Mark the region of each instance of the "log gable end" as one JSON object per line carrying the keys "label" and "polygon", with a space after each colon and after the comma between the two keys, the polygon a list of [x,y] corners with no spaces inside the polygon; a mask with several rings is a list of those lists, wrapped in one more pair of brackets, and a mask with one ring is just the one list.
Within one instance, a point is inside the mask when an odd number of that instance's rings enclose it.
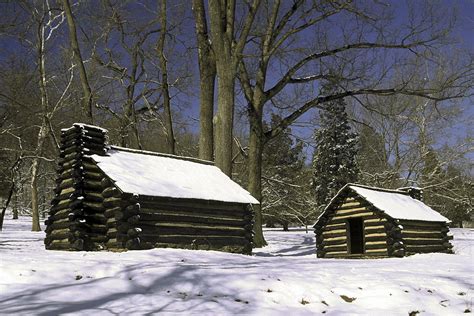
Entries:
{"label": "log gable end", "polygon": [[[447,235],[449,230],[446,222],[433,222],[395,219],[375,206],[370,201],[347,184],[333,199],[321,215],[315,225],[317,256],[321,258],[367,258],[400,257],[416,253],[431,252],[451,252],[452,246],[449,242],[451,237]],[[395,194],[404,194],[397,192],[391,191]]]}

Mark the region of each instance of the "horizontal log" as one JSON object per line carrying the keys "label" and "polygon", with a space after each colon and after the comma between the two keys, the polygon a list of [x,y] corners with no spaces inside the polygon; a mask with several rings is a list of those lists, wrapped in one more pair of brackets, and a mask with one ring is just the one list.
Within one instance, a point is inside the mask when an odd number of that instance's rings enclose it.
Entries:
{"label": "horizontal log", "polygon": [[379,249],[369,249],[365,251],[364,255],[377,256],[388,256],[388,252],[387,250]]}
{"label": "horizontal log", "polygon": [[128,219],[129,218],[138,214],[138,210],[131,209],[127,210],[122,210],[115,212],[115,214],[114,218],[119,221],[127,221]]}
{"label": "horizontal log", "polygon": [[348,248],[347,244],[342,244],[340,245],[325,245],[323,249],[328,252],[331,251],[346,251],[346,253]]}
{"label": "horizontal log", "polygon": [[66,179],[62,181],[61,182],[58,186],[58,187],[60,190],[71,189],[75,189],[81,187],[81,185],[82,179],[78,179],[80,178],[76,179]]}
{"label": "horizontal log", "polygon": [[446,227],[448,224],[444,222],[429,222],[425,221],[405,220],[397,220],[398,223],[403,226],[410,227],[428,227],[426,228],[433,227],[437,229],[438,229],[442,227]]}
{"label": "horizontal log", "polygon": [[405,245],[431,245],[429,244],[436,245],[441,245],[446,241],[442,238],[404,238],[403,241]]}
{"label": "horizontal log", "polygon": [[337,216],[333,216],[332,220],[334,221],[347,219],[352,218],[360,217],[364,218],[365,217],[372,216],[375,214],[372,212],[359,212],[356,214],[351,215]]}
{"label": "horizontal log", "polygon": [[322,240],[320,244],[322,246],[336,245],[345,244],[347,243],[347,239],[345,237],[344,239]]}
{"label": "horizontal log", "polygon": [[86,189],[90,189],[99,192],[101,192],[103,189],[101,182],[102,181],[96,181],[92,180],[84,179],[83,186]]}
{"label": "horizontal log", "polygon": [[386,231],[385,227],[383,226],[365,226],[364,229],[364,233],[366,234],[381,233],[385,233]]}
{"label": "horizontal log", "polygon": [[74,214],[81,217],[82,213],[80,210],[73,210],[66,208],[67,209],[60,210],[49,216],[48,219],[49,223],[55,222],[59,220],[68,220],[70,214]]}
{"label": "horizontal log", "polygon": [[329,258],[346,257],[348,255],[347,251],[333,251],[329,252],[326,252],[324,255],[325,258]]}
{"label": "horizontal log", "polygon": [[90,202],[86,200],[82,204],[84,208],[88,208],[90,210],[95,211],[93,212],[103,213],[105,210],[104,204],[95,202]]}
{"label": "horizontal log", "polygon": [[47,237],[51,239],[66,239],[73,236],[73,233],[67,228],[63,229],[61,229],[50,231],[52,232],[48,234]]}
{"label": "horizontal log", "polygon": [[214,201],[192,200],[188,201],[184,200],[175,199],[157,198],[152,200],[148,197],[140,196],[140,205],[143,207],[141,208],[170,210],[191,209],[199,209],[220,211],[227,212],[249,212],[246,208],[247,204],[240,204],[220,202]]}
{"label": "horizontal log", "polygon": [[406,245],[405,249],[407,253],[425,253],[434,252],[445,251],[448,249],[443,245]]}
{"label": "horizontal log", "polygon": [[204,216],[224,218],[231,220],[233,219],[238,220],[247,216],[251,216],[251,213],[243,210],[237,211],[232,211],[215,209],[195,208],[191,206],[183,207],[176,207],[155,205],[155,208],[150,208],[142,203],[140,201],[140,214],[152,214],[171,215],[175,214],[186,215],[194,215],[199,214],[199,216]]}
{"label": "horizontal log", "polygon": [[[245,218],[233,218],[222,216],[218,216],[202,215],[198,213],[194,214],[186,213],[181,214],[179,213],[174,214],[157,212],[153,214],[151,213],[139,213],[137,219],[141,222],[146,222],[150,221],[155,222],[180,222],[187,223],[210,224],[217,224],[229,226],[240,227],[246,224],[249,224],[252,218],[249,216]],[[136,219],[134,218],[132,221]]]}
{"label": "horizontal log", "polygon": [[424,231],[406,230],[402,230],[402,238],[442,238],[446,236],[446,234],[444,234],[438,231]]}
{"label": "horizontal log", "polygon": [[382,241],[387,241],[387,235],[382,233],[378,233],[376,234],[367,234],[364,236],[364,240],[367,242]]}
{"label": "horizontal log", "polygon": [[110,208],[119,207],[123,205],[122,200],[121,198],[109,197],[104,199],[103,200],[103,204],[105,208]]}
{"label": "horizontal log", "polygon": [[45,244],[47,250],[73,250],[72,244],[66,239],[64,240],[53,240],[50,242]]}
{"label": "horizontal log", "polygon": [[333,231],[323,232],[323,237],[324,239],[328,238],[337,237],[346,237],[347,235],[347,231],[345,230],[337,230]]}
{"label": "horizontal log", "polygon": [[360,207],[358,208],[343,209],[343,210],[338,209],[335,211],[335,215],[340,216],[346,216],[350,215],[359,214],[367,212],[367,208],[365,207]]}
{"label": "horizontal log", "polygon": [[119,190],[117,188],[108,186],[104,189],[102,193],[103,197],[106,198],[112,197],[119,198],[121,194]]}
{"label": "horizontal log", "polygon": [[100,181],[103,179],[104,175],[104,174],[100,172],[88,171],[84,171],[82,174],[85,179],[87,180]]}
{"label": "horizontal log", "polygon": [[109,228],[118,226],[117,225],[117,220],[114,219],[116,218],[111,217],[113,218],[107,218],[106,225]]}
{"label": "horizontal log", "polygon": [[338,223],[334,224],[329,224],[324,226],[323,231],[331,230],[336,229],[346,229],[346,223]]}
{"label": "horizontal log", "polygon": [[385,242],[369,242],[364,244],[364,248],[366,251],[369,250],[378,249],[381,251],[387,251],[387,243]]}
{"label": "horizontal log", "polygon": [[123,209],[120,207],[114,207],[112,208],[105,208],[105,209],[104,213],[105,217],[110,218],[115,218],[116,211],[117,213]]}
{"label": "horizontal log", "polygon": [[85,197],[86,201],[91,202],[98,203],[102,204],[103,199],[102,194],[95,191],[87,191],[87,190],[83,192]]}
{"label": "horizontal log", "polygon": [[171,224],[165,223],[158,223],[152,226],[141,223],[137,227],[141,229],[142,233],[140,234],[159,235],[179,234],[190,235],[209,235],[230,236],[234,236],[251,237],[252,232],[243,228],[220,226],[191,225],[184,223],[175,223]]}
{"label": "horizontal log", "polygon": [[363,206],[366,206],[358,201],[352,200],[354,201],[345,201],[336,209],[341,210],[355,208]]}
{"label": "horizontal log", "polygon": [[46,227],[45,231],[48,233],[54,230],[68,228],[72,230],[77,230],[77,229],[81,230],[86,228],[87,227],[85,223],[76,222],[72,222],[68,220],[67,221],[63,221],[59,222],[59,221],[54,222]]}
{"label": "horizontal log", "polygon": [[347,232],[347,230],[345,229],[333,229],[329,230],[323,231],[322,235],[325,236],[327,236],[335,234],[344,234],[344,236]]}
{"label": "horizontal log", "polygon": [[228,245],[237,245],[244,246],[249,244],[251,242],[247,239],[242,237],[234,236],[225,236],[227,237],[216,235],[190,235],[172,234],[167,235],[162,235],[158,236],[152,235],[144,235],[140,236],[140,239],[146,242],[155,243],[162,243],[187,245],[196,244],[210,244],[211,246],[220,247]]}
{"label": "horizontal log", "polygon": [[90,138],[95,139],[95,142],[106,142],[107,138],[107,137],[104,133],[96,131],[88,130],[83,130],[81,131],[77,130],[73,130],[61,134],[61,142],[66,142],[72,139],[78,139],[82,138],[87,141],[87,138]]}
{"label": "horizontal log", "polygon": [[374,226],[383,225],[387,223],[387,220],[383,218],[373,218],[371,219],[365,219],[364,222],[364,226]]}

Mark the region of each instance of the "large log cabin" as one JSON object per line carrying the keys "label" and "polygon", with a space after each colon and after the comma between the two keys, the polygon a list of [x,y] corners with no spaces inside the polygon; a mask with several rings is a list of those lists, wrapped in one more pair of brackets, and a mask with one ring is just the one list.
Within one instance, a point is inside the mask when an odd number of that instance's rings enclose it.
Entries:
{"label": "large log cabin", "polygon": [[316,237],[317,257],[324,258],[348,258],[401,257],[418,253],[439,252],[452,253],[452,246],[449,240],[453,238],[449,234],[448,219],[432,209],[421,201],[421,190],[412,187],[395,190],[389,190],[364,186],[356,184],[346,184],[337,194],[326,207],[314,226]]}
{"label": "large log cabin", "polygon": [[169,247],[193,249],[207,249],[248,254],[252,252],[253,224],[253,204],[258,204],[257,200],[228,177],[210,162],[192,158],[135,150],[108,145],[107,130],[94,126],[76,123],[70,128],[61,131],[61,149],[55,193],[47,221],[45,244],[47,249],[57,250],[148,249],[156,247]]}

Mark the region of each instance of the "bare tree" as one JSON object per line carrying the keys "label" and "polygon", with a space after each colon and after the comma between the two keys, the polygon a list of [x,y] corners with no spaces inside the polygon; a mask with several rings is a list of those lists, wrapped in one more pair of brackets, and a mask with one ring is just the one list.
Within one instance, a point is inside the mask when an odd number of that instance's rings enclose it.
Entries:
{"label": "bare tree", "polygon": [[172,154],[176,154],[175,145],[175,139],[173,127],[173,123],[171,107],[171,101],[168,80],[168,68],[167,64],[168,62],[164,52],[165,45],[165,41],[167,34],[167,17],[166,0],[161,0],[160,11],[160,23],[161,27],[160,32],[157,48],[161,71],[161,80],[163,100],[164,114],[164,120],[165,130],[168,148],[168,153]]}
{"label": "bare tree", "polygon": [[209,0],[209,5],[210,25],[212,41],[212,48],[215,54],[218,86],[217,91],[217,112],[215,120],[215,157],[216,165],[228,176],[232,176],[232,155],[233,133],[233,125],[235,85],[235,81],[237,74],[238,66],[242,58],[242,54],[254,21],[261,0],[255,0],[248,4],[248,11],[245,18],[242,22],[242,28],[238,37],[236,34],[236,18],[235,14],[236,6],[236,0],[230,0],[226,1],[220,0]]}
{"label": "bare tree", "polygon": [[200,124],[199,147],[199,158],[212,161],[214,160],[214,131],[213,127],[214,105],[214,95],[216,72],[216,68],[214,51],[211,48],[211,41],[209,36],[205,9],[204,0],[193,0],[193,9],[195,21],[195,26],[197,39],[199,71],[200,75]]}
{"label": "bare tree", "polygon": [[62,0],[62,4],[64,12],[66,16],[69,29],[69,37],[74,59],[79,71],[82,90],[83,91],[82,106],[83,112],[86,119],[89,123],[93,124],[93,99],[92,92],[87,73],[85,68],[84,61],[82,57],[77,37],[76,22],[72,12],[69,0]]}
{"label": "bare tree", "polygon": [[[420,87],[411,84],[411,73],[406,75],[401,83],[394,85],[387,81],[392,73],[394,64],[409,64],[408,53],[416,57],[416,62],[427,61],[426,56],[432,56],[449,32],[451,25],[433,17],[435,11],[433,7],[422,11],[422,15],[411,15],[410,25],[405,29],[397,30],[390,23],[390,12],[376,3],[370,5],[376,9],[347,1],[332,1],[317,3],[299,0],[290,6],[280,1],[266,2],[263,11],[267,13],[259,20],[261,29],[255,32],[254,45],[239,65],[239,77],[248,106],[250,126],[249,157],[249,192],[257,198],[261,200],[261,175],[262,149],[266,142],[277,135],[311,109],[321,107],[324,103],[342,98],[366,95],[378,95],[387,96],[397,94],[417,96],[433,100],[443,100],[465,96],[467,81],[472,80],[472,63],[467,64],[469,71],[461,70],[464,65],[453,68],[452,72],[444,74],[443,78],[430,86]],[[264,110],[270,104],[278,104],[279,97],[289,93],[294,87],[304,87],[298,90],[300,95],[294,104],[285,106],[275,106],[275,110],[284,109],[285,115],[278,126],[264,132],[262,121],[265,113],[273,110]],[[315,91],[314,86],[329,80],[336,80],[340,86],[339,92],[330,94],[321,94]],[[255,243],[257,247],[265,244],[261,228],[260,217],[257,210]],[[296,38],[303,34],[315,34],[313,41],[317,46],[305,47],[308,43]],[[340,17],[341,37],[335,36],[335,29],[331,27],[335,16]],[[274,71],[270,72],[272,61],[288,67],[280,73]],[[392,59],[392,64],[386,61]],[[272,80],[268,82],[270,75]]]}

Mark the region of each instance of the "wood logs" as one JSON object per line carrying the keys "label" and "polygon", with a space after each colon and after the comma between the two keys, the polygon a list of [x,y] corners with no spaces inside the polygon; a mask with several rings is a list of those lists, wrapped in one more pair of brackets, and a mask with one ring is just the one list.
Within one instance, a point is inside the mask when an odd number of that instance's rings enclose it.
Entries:
{"label": "wood logs", "polygon": [[[138,196],[122,194],[121,209],[115,209],[114,216],[116,228],[114,232],[122,242],[127,249],[148,249],[154,247],[170,247],[175,248],[215,250],[250,254],[252,249],[253,229],[253,209],[244,205],[225,203],[208,204],[204,201],[194,201],[178,200],[172,201],[160,198],[143,196]],[[118,205],[118,201],[108,204],[112,207]],[[114,192],[110,189],[105,189],[109,192]]]}
{"label": "wood logs", "polygon": [[[377,257],[401,257],[412,254],[418,253],[437,252],[452,253],[452,246],[449,241],[453,237],[448,235],[449,229],[445,222],[435,222],[395,219],[387,215],[370,204],[361,197],[351,192],[345,192],[337,197],[330,205],[331,209],[327,209],[320,217],[314,227],[316,236],[317,256],[328,258]],[[351,254],[351,243],[350,220],[361,218],[363,222],[363,254]]]}
{"label": "wood logs", "polygon": [[105,226],[106,220],[102,203],[102,190],[101,181],[104,176],[88,155],[96,154],[101,155],[106,154],[107,138],[106,131],[96,127],[75,123],[73,127],[61,131],[61,141],[59,165],[57,171],[58,175],[56,181],[55,196],[52,201],[48,219],[46,221],[46,232],[45,245],[47,249],[62,250],[91,250],[102,249],[105,238]]}

